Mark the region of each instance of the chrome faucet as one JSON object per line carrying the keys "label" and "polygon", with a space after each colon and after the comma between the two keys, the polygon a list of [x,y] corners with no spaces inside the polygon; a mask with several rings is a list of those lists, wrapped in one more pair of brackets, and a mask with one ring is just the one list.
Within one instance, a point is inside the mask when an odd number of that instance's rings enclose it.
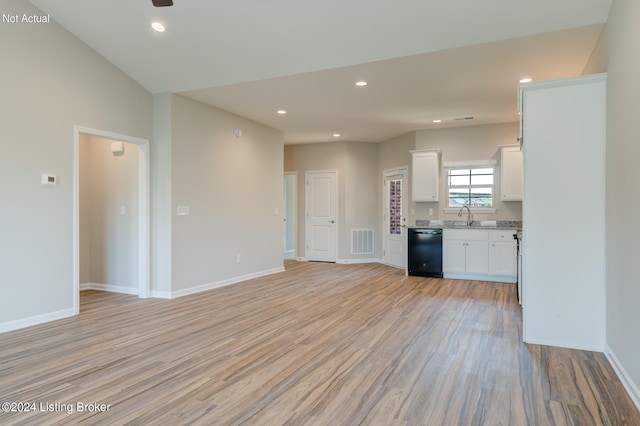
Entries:
{"label": "chrome faucet", "polygon": [[458,213],[458,217],[461,217],[463,209],[465,209],[466,208],[468,212],[467,222],[467,226],[471,226],[473,222],[473,217],[469,208],[467,205],[463,205],[465,206],[462,206]]}

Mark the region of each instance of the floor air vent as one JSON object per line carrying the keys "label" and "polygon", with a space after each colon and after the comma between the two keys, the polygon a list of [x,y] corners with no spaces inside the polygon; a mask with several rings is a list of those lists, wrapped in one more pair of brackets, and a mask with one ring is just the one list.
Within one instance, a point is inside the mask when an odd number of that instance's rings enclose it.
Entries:
{"label": "floor air vent", "polygon": [[351,234],[351,254],[374,254],[374,242],[373,238],[374,234],[374,229],[352,229]]}

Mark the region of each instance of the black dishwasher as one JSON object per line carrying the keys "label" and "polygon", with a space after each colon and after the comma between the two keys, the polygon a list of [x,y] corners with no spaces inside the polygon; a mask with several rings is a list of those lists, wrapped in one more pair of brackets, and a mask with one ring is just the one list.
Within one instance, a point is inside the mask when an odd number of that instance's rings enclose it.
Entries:
{"label": "black dishwasher", "polygon": [[422,228],[409,228],[408,233],[408,275],[443,278],[442,265],[442,229]]}

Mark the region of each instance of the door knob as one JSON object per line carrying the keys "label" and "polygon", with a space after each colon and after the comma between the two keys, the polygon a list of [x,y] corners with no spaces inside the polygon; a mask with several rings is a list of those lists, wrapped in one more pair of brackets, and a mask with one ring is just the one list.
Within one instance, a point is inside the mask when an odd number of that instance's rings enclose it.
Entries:
{"label": "door knob", "polygon": [[335,223],[335,221],[334,220],[330,220],[329,223]]}

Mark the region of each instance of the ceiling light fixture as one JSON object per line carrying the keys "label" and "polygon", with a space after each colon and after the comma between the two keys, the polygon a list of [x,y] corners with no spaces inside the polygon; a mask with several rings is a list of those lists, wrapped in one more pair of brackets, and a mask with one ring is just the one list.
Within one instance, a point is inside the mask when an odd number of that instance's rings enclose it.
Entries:
{"label": "ceiling light fixture", "polygon": [[357,86],[358,86],[362,87],[367,85],[368,83],[365,81],[358,81],[354,84]]}
{"label": "ceiling light fixture", "polygon": [[437,119],[433,120],[433,123],[440,123],[443,121],[440,119]]}
{"label": "ceiling light fixture", "polygon": [[342,135],[338,133],[334,133],[333,136],[333,137],[337,138],[341,136]]}
{"label": "ceiling light fixture", "polygon": [[153,22],[151,25],[151,26],[155,31],[160,32],[164,32],[165,30],[165,26],[158,22]]}
{"label": "ceiling light fixture", "polygon": [[288,112],[285,110],[277,110],[277,114],[284,115]]}
{"label": "ceiling light fixture", "polygon": [[528,83],[532,81],[532,78],[523,78],[518,81],[521,83]]}

